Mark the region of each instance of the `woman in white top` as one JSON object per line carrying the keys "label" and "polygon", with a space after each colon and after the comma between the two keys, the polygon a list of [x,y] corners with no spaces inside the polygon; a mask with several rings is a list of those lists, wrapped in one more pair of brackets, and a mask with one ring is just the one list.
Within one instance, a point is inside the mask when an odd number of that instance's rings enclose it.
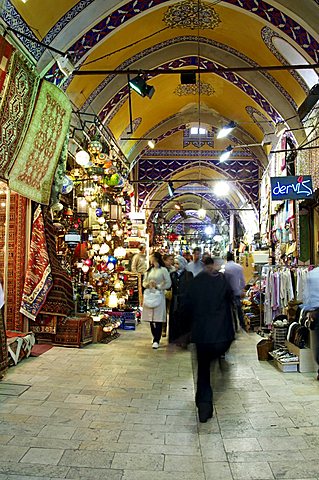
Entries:
{"label": "woman in white top", "polygon": [[166,321],[166,301],[164,292],[171,287],[171,280],[167,269],[159,252],[154,252],[150,258],[150,267],[147,271],[144,277],[143,284],[143,288],[155,288],[161,292],[161,301],[160,305],[154,308],[143,306],[142,320],[150,322],[151,329],[153,337],[153,349],[158,349],[162,333],[162,323]]}

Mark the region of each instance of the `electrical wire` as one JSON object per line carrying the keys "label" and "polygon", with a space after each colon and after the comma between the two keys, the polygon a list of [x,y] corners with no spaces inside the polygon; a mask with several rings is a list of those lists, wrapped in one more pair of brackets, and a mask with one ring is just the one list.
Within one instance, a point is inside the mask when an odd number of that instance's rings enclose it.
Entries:
{"label": "electrical wire", "polygon": [[106,58],[110,57],[112,55],[127,49],[140,43],[141,42],[153,37],[154,36],[168,29],[170,27],[165,27],[137,41],[132,43],[113,51],[106,54],[93,60],[86,62],[81,65],[81,67],[86,66],[103,59]]}

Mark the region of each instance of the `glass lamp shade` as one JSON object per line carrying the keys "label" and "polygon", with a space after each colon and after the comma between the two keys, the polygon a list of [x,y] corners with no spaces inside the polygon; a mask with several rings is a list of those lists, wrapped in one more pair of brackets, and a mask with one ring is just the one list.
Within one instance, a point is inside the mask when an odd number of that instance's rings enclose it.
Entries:
{"label": "glass lamp shade", "polygon": [[126,249],[123,247],[117,247],[114,251],[114,256],[119,259],[121,259],[125,258],[126,254]]}
{"label": "glass lamp shade", "polygon": [[89,153],[84,150],[81,150],[76,153],[75,158],[76,163],[83,167],[84,167],[90,163],[90,157]]}
{"label": "glass lamp shade", "polygon": [[88,150],[91,155],[96,155],[102,152],[103,147],[101,143],[97,140],[93,140],[89,142],[88,146]]}
{"label": "glass lamp shade", "polygon": [[116,308],[118,305],[118,298],[116,292],[113,291],[110,295],[109,297],[108,306],[111,308]]}
{"label": "glass lamp shade", "polygon": [[108,253],[110,249],[110,247],[105,243],[103,243],[100,249],[99,253],[100,255],[104,255]]}
{"label": "glass lamp shade", "polygon": [[113,220],[121,220],[122,218],[122,208],[120,205],[114,204],[112,205],[111,203],[110,208],[110,219]]}
{"label": "glass lamp shade", "polygon": [[77,198],[77,213],[80,214],[87,214],[88,212],[88,204],[85,198],[86,197],[80,196],[78,197]]}
{"label": "glass lamp shade", "polygon": [[87,273],[88,272],[90,268],[89,265],[84,264],[82,267],[82,269],[83,273]]}

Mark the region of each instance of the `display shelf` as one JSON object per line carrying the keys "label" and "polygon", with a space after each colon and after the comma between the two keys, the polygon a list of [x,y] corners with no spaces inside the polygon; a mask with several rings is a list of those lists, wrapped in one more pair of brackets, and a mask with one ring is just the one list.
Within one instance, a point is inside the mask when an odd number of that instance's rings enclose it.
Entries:
{"label": "display shelf", "polygon": [[269,355],[272,357],[274,365],[281,371],[285,373],[290,372],[296,372],[298,371],[299,361],[283,362],[272,353],[274,352],[269,352]]}

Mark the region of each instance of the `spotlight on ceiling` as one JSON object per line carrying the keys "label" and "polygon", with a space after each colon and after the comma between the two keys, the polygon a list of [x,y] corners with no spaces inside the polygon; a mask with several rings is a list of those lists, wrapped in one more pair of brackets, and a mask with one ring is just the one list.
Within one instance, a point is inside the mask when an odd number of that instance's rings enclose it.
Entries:
{"label": "spotlight on ceiling", "polygon": [[174,182],[170,181],[168,183],[168,192],[170,197],[173,197],[175,192],[174,185],[173,187],[173,183]]}
{"label": "spotlight on ceiling", "polygon": [[74,70],[74,66],[66,54],[65,56],[61,56],[57,59],[57,63],[59,68],[63,75],[67,78],[71,75]]}
{"label": "spotlight on ceiling", "polygon": [[217,135],[217,139],[219,139],[227,137],[230,132],[236,127],[236,123],[233,121],[231,121],[225,126],[221,129],[219,131]]}
{"label": "spotlight on ceiling", "polygon": [[316,104],[319,99],[319,83],[318,83],[311,88],[308,94],[308,95],[304,101],[299,107],[297,111],[300,119],[302,121],[310,112]]}
{"label": "spotlight on ceiling", "polygon": [[213,228],[211,226],[207,226],[205,229],[205,230],[206,235],[212,235],[213,233]]}
{"label": "spotlight on ceiling", "polygon": [[229,159],[230,156],[233,150],[233,148],[230,144],[222,153],[219,159],[220,162],[224,162]]}
{"label": "spotlight on ceiling", "polygon": [[154,149],[155,147],[155,142],[152,140],[148,140],[148,144],[149,148]]}
{"label": "spotlight on ceiling", "polygon": [[197,212],[198,218],[202,220],[204,220],[206,216],[206,211],[205,209],[201,207]]}
{"label": "spotlight on ceiling", "polygon": [[229,192],[230,188],[229,183],[228,183],[224,181],[217,181],[214,187],[214,191],[215,195],[220,196],[226,196]]}
{"label": "spotlight on ceiling", "polygon": [[180,204],[176,202],[174,206],[175,209],[177,210],[181,210],[181,208],[182,208]]}
{"label": "spotlight on ceiling", "polygon": [[187,85],[192,84],[196,84],[196,73],[195,71],[191,71],[189,72],[185,72],[180,74],[181,83],[182,85],[186,84]]}
{"label": "spotlight on ceiling", "polygon": [[144,97],[146,96],[151,99],[155,91],[154,87],[147,84],[143,77],[139,75],[129,80],[129,84],[131,88],[141,96]]}

